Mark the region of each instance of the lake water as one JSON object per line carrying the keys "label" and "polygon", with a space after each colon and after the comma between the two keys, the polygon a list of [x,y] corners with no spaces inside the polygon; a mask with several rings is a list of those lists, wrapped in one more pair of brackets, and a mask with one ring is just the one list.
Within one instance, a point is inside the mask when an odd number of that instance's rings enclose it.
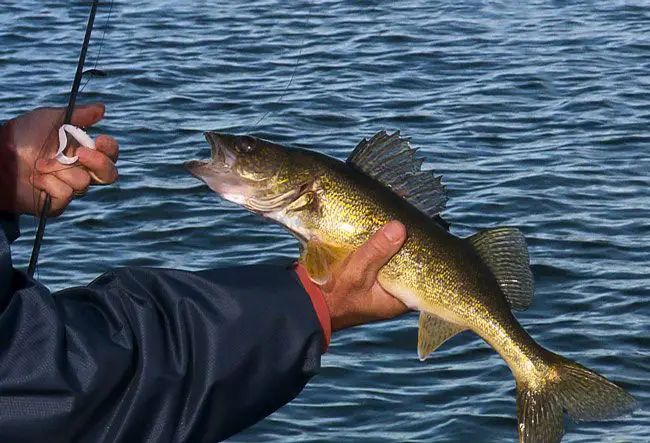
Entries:
{"label": "lake water", "polygon": [[[361,139],[382,129],[403,131],[426,159],[426,166],[441,173],[451,195],[445,215],[456,235],[467,236],[479,229],[503,225],[519,226],[528,239],[536,282],[536,300],[528,312],[516,314],[524,326],[543,345],[617,380],[641,401],[644,410],[611,422],[569,424],[565,442],[650,442],[650,249],[650,2],[646,1],[375,1],[115,1],[106,27],[110,2],[101,2],[86,67],[103,68],[109,76],[90,80],[79,97],[80,102],[99,100],[107,104],[106,117],[92,134],[111,133],[121,144],[120,183],[92,190],[59,218],[48,222],[38,276],[54,290],[85,283],[111,267],[141,265],[198,269],[297,256],[297,243],[287,233],[220,199],[182,169],[184,160],[209,156],[202,132],[210,129],[259,135],[280,142],[310,147],[343,159]],[[294,402],[230,441],[237,442],[495,442],[516,440],[515,381],[499,356],[470,332],[451,339],[424,364],[416,359],[417,316],[413,314],[395,321],[354,329],[335,335],[322,372]],[[67,104],[90,2],[9,0],[0,8],[0,121],[37,106]],[[26,267],[33,239],[34,221],[23,219],[23,234],[13,249],[17,266]]]}

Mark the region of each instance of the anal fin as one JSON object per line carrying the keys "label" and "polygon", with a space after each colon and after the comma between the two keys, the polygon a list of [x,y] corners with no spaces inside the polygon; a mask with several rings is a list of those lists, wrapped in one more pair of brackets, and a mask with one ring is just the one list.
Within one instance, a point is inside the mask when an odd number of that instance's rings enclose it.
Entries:
{"label": "anal fin", "polygon": [[422,311],[419,318],[418,345],[418,355],[420,360],[423,361],[441,345],[446,341],[452,337],[466,329],[459,325],[446,321],[426,312]]}

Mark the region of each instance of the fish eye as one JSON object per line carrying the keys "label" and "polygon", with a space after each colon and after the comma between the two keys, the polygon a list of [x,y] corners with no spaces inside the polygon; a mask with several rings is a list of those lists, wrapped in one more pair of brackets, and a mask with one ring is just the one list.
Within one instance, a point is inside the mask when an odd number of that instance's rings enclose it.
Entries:
{"label": "fish eye", "polygon": [[243,140],[239,140],[236,146],[237,151],[243,154],[247,154],[251,153],[255,151],[255,147],[254,142],[250,140],[242,139]]}

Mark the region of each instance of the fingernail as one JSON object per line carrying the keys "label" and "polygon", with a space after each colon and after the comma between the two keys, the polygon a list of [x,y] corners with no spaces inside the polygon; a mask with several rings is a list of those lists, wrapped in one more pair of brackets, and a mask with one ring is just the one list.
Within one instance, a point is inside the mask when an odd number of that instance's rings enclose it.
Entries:
{"label": "fingernail", "polygon": [[388,239],[388,240],[392,242],[396,242],[400,240],[403,236],[404,231],[401,223],[395,221],[391,221],[386,225],[383,230],[385,235]]}

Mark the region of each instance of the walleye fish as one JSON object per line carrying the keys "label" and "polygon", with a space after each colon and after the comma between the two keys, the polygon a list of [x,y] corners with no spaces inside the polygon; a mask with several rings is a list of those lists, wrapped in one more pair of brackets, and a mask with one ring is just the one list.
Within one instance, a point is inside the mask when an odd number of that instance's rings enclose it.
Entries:
{"label": "walleye fish", "polygon": [[600,375],[537,344],[514,317],[511,309],[526,309],[532,301],[533,281],[525,239],[518,229],[507,227],[485,230],[466,238],[455,237],[439,214],[445,209],[447,198],[441,178],[421,169],[422,160],[417,158],[408,138],[382,131],[358,144],[346,162],[309,150],[284,146],[253,137],[210,132],[205,134],[212,151],[211,161],[186,161],[186,168],[224,198],[287,228],[302,244],[301,260],[313,282],[324,283],[331,277],[331,270],[389,220],[398,220],[405,224],[408,237],[402,248],[379,272],[378,280],[383,287],[412,309],[419,311],[418,355],[422,361],[447,340],[462,331],[471,330],[481,337],[500,354],[511,370],[516,381],[519,441],[527,443],[559,442],[564,432],[564,412],[575,420],[609,420],[637,409],[637,402],[621,388]]}

